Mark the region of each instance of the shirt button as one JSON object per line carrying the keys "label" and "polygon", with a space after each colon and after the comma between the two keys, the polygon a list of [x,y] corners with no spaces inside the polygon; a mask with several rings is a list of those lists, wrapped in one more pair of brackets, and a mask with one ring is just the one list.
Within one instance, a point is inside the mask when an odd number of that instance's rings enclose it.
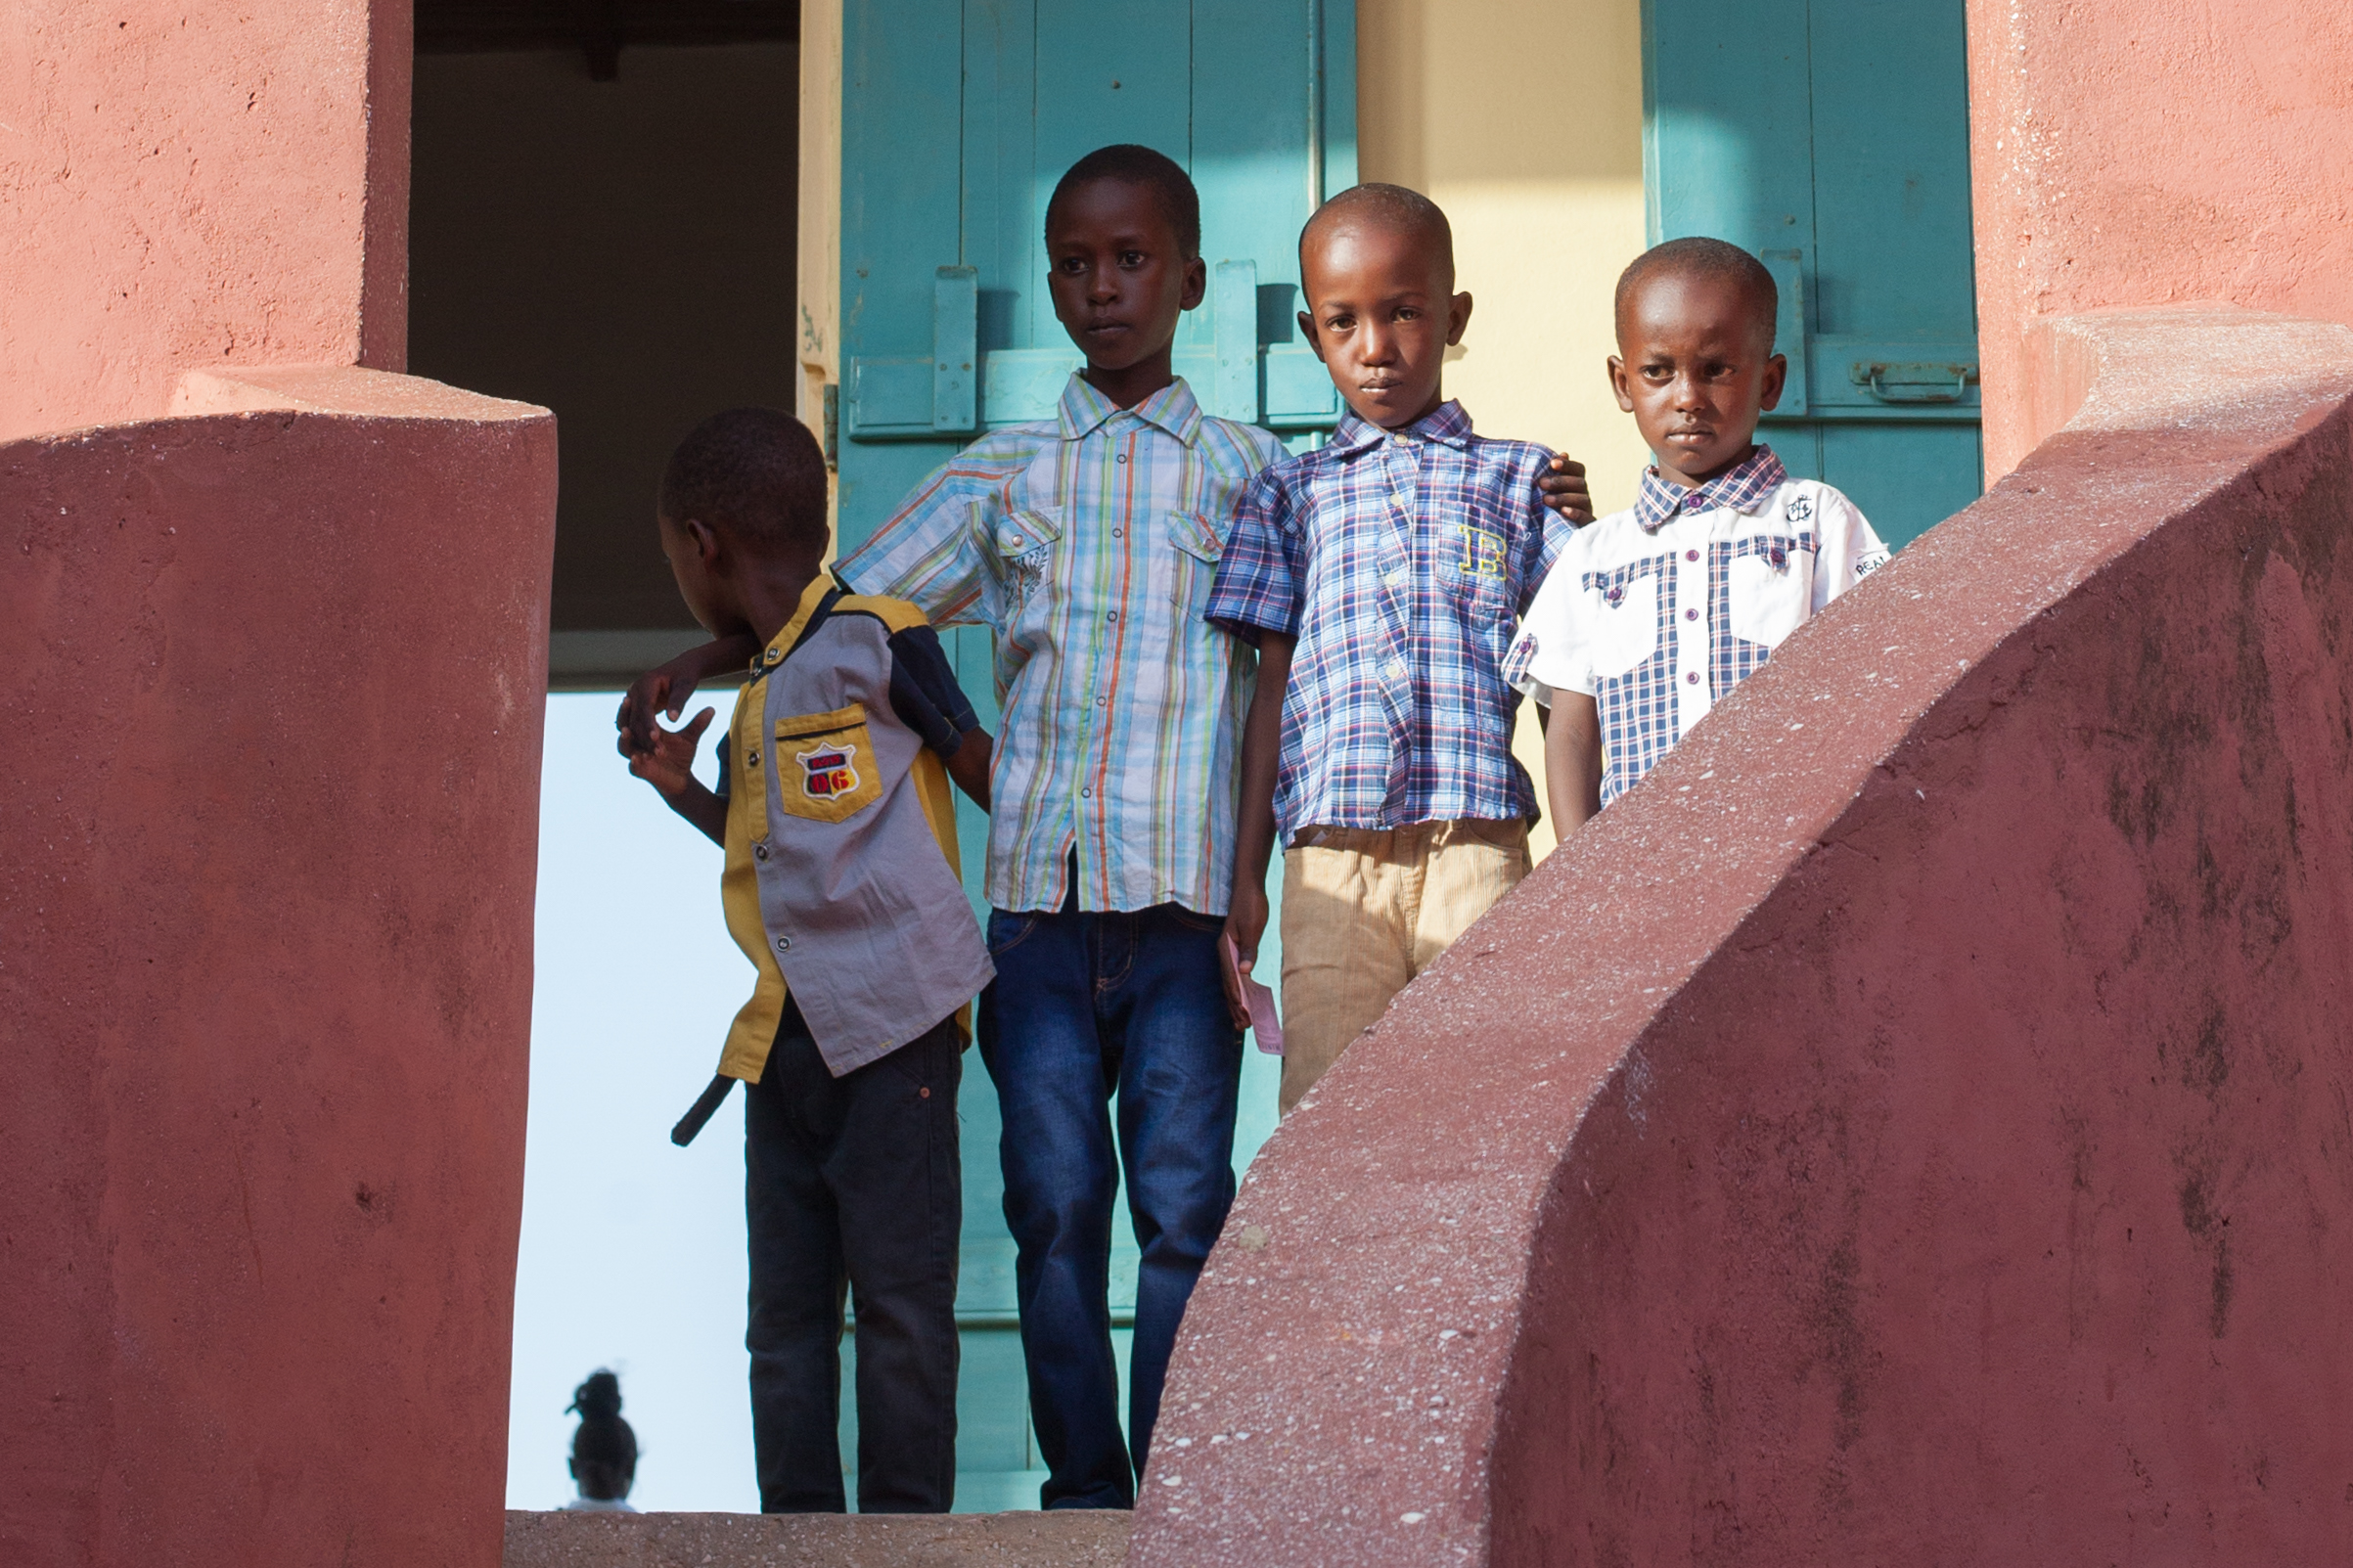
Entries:
{"label": "shirt button", "polygon": [[1115,526],[1111,531],[1112,537],[1117,538],[1123,537],[1123,530]]}
{"label": "shirt button", "polygon": [[1687,608],[1685,612],[1685,618],[1688,620],[1697,620],[1699,611],[1696,608]]}
{"label": "shirt button", "polygon": [[1115,462],[1119,464],[1125,464],[1128,460],[1127,455],[1123,453],[1115,454]]}
{"label": "shirt button", "polygon": [[1686,555],[1687,560],[1697,561],[1699,558],[1699,552],[1696,549],[1688,549]]}
{"label": "shirt button", "polygon": [[1697,684],[1699,677],[1697,672],[1695,671],[1687,673],[1686,680],[1688,684]]}
{"label": "shirt button", "polygon": [[756,844],[753,849],[754,856],[758,860],[764,862],[769,859],[769,848],[764,844]]}
{"label": "shirt button", "polygon": [[1104,695],[1099,695],[1097,699],[1097,704],[1099,707],[1108,705],[1108,696]]}
{"label": "shirt button", "polygon": [[788,951],[791,946],[791,938],[784,936],[780,936],[775,939],[775,944],[779,951]]}
{"label": "shirt button", "polygon": [[1083,798],[1091,798],[1091,787],[1082,787],[1081,793]]}
{"label": "shirt button", "polygon": [[1116,611],[1107,612],[1107,621],[1112,623],[1117,622],[1118,616]]}

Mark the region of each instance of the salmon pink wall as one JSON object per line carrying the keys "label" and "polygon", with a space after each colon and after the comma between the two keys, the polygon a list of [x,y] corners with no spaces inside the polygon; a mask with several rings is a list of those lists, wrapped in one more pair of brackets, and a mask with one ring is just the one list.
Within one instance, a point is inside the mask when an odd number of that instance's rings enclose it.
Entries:
{"label": "salmon pink wall", "polygon": [[408,0],[279,0],[232,7],[119,1],[0,7],[0,438],[161,414],[181,371],[214,365],[356,364],[396,371],[404,367],[410,17]]}
{"label": "salmon pink wall", "polygon": [[2038,322],[2093,309],[2210,301],[2353,324],[2353,6],[2293,0],[2084,0],[2064,5],[1968,0],[1972,173],[1988,479],[2005,474],[2071,413],[2069,378],[2049,364]]}
{"label": "salmon pink wall", "polygon": [[249,408],[0,444],[0,718],[12,739],[0,756],[0,1560],[15,1568],[317,1568],[324,1564],[494,1568],[499,1559],[512,1293],[522,1169],[538,773],[555,472],[553,421],[541,411],[364,370],[208,381],[190,405]]}

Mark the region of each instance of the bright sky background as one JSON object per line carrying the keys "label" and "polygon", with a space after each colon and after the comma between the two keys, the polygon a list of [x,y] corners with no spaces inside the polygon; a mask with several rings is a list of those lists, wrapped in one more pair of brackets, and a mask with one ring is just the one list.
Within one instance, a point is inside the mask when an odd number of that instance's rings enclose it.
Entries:
{"label": "bright sky background", "polygon": [[717,898],[720,853],[627,773],[613,746],[614,694],[559,694],[548,698],[524,1208],[517,1287],[507,1502],[511,1508],[557,1508],[576,1494],[566,1467],[574,1418],[564,1414],[576,1384],[601,1365],[615,1369],[643,1452],[631,1501],[645,1509],[757,1511],[743,1336],[746,1307],[741,1094],[736,1094],[688,1149],[673,1147],[667,1131],[708,1082],[728,1023],[747,992],[751,970],[726,934]]}

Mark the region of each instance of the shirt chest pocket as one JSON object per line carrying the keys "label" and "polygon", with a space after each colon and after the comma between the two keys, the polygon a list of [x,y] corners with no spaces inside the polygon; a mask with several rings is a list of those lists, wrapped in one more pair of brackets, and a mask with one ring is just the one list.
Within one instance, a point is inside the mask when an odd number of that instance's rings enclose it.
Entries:
{"label": "shirt chest pocket", "polygon": [[875,759],[864,705],[854,702],[841,709],[779,720],[773,729],[778,793],[782,810],[791,817],[838,824],[880,800],[883,789],[880,769]]}
{"label": "shirt chest pocket", "polygon": [[1169,555],[1173,572],[1171,602],[1182,609],[1198,611],[1206,605],[1222,555],[1223,539],[1214,522],[1205,515],[1189,512],[1168,513],[1165,531],[1171,548]]}
{"label": "shirt chest pocket", "polygon": [[1057,578],[1057,561],[1064,532],[1062,508],[1014,510],[995,523],[988,540],[1008,601],[1008,624],[1042,597],[1041,591]]}
{"label": "shirt chest pocket", "polygon": [[1511,567],[1508,540],[1504,534],[1467,521],[1443,529],[1439,536],[1438,577],[1452,587],[1465,604],[1485,606],[1503,605]]}
{"label": "shirt chest pocket", "polygon": [[1728,566],[1728,621],[1734,637],[1773,649],[1810,614],[1815,556],[1811,539],[1762,538],[1747,541]]}
{"label": "shirt chest pocket", "polygon": [[1654,654],[1659,643],[1659,586],[1657,576],[1645,575],[1622,581],[1604,580],[1588,590],[1593,628],[1592,668],[1597,681],[1624,677]]}

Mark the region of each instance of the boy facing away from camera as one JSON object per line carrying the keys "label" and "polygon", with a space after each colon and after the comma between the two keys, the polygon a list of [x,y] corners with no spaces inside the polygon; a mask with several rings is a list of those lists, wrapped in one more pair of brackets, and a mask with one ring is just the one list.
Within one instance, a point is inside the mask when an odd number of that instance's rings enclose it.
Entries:
{"label": "boy facing away from camera", "polygon": [[1583,528],[1562,553],[1528,613],[1510,666],[1520,689],[1551,709],[1546,740],[1549,801],[1562,839],[1639,780],[1796,628],[1888,560],[1888,552],[1851,501],[1827,483],[1790,477],[1770,448],[1753,441],[1760,416],[1779,402],[1787,363],[1773,350],[1778,292],[1769,271],[1749,253],[1720,240],[1694,237],[1660,244],[1630,264],[1616,286],[1617,352],[1606,363],[1619,407],[1633,414],[1655,462],[1641,475],[1636,506]]}
{"label": "boy facing away from camera", "polygon": [[957,1110],[965,1007],[989,979],[992,967],[958,876],[950,777],[985,806],[990,748],[932,631],[910,605],[842,594],[821,570],[829,542],[826,469],[815,439],[794,418],[770,409],[736,409],[704,421],[674,452],[661,482],[658,537],[687,605],[706,631],[748,651],[748,676],[720,747],[720,789],[706,789],[690,771],[709,708],[679,731],[662,730],[644,701],[623,710],[619,750],[671,807],[726,851],[721,895],[729,931],[758,971],[754,992],[730,1028],[714,1091],[745,1080],[749,1373],[758,1482],[763,1512],[843,1511],[837,1407],[844,1290],[855,1300],[861,1512],[945,1512],[953,1504],[959,1340],[954,1312],[962,1212]]}
{"label": "boy facing away from camera", "polygon": [[1591,516],[1581,467],[1531,443],[1484,438],[1440,387],[1444,352],[1463,337],[1472,298],[1456,291],[1450,225],[1432,202],[1401,187],[1369,184],[1339,194],[1311,217],[1300,238],[1305,333],[1350,409],[1327,445],[1269,469],[1243,498],[1206,616],[1259,650],[1259,674],[1245,728],[1229,929],[1242,973],[1252,968],[1269,913],[1264,879],[1273,843],[1285,842],[1282,990],[1285,1044],[1280,1107],[1287,1113],[1401,989],[1526,873],[1535,788],[1510,748],[1518,696],[1502,675],[1516,619],[1578,524]]}

